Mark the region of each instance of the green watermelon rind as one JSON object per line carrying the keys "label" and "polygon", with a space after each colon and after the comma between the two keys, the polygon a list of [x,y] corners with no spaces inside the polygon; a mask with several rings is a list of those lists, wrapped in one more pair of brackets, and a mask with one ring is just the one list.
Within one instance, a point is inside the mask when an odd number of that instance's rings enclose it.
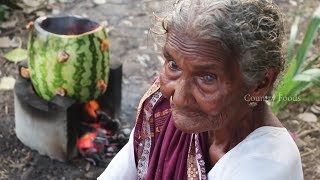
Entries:
{"label": "green watermelon rind", "polygon": [[[67,91],[67,95],[80,102],[87,102],[97,98],[106,91],[105,90],[101,90],[96,87],[99,80],[104,80],[107,84],[109,73],[109,48],[103,51],[102,50],[101,39],[107,40],[108,38],[105,28],[101,27],[101,29],[89,34],[85,34],[74,38],[66,36],[62,37],[54,34],[48,34],[44,35],[33,33],[29,35],[28,50],[28,61],[31,79],[35,90],[39,96],[48,101],[56,95],[56,90],[59,88],[63,88]],[[58,62],[58,54],[62,51],[67,52],[70,56],[67,62],[61,63]]]}

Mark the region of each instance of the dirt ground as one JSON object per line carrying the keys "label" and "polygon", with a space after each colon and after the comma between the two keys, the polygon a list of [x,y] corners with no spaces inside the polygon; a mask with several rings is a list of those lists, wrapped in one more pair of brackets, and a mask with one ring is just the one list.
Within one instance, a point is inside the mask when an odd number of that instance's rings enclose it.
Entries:
{"label": "dirt ground", "polygon": [[[152,12],[160,9],[161,0],[106,0],[106,3],[97,5],[91,0],[74,0],[67,3],[63,3],[57,0],[49,5],[39,7],[31,12],[24,12],[21,10],[12,10],[8,21],[18,19],[14,27],[6,28],[0,28],[0,37],[8,36],[10,38],[17,37],[21,38],[23,48],[26,48],[27,33],[24,27],[30,20],[34,20],[38,15],[63,14],[71,14],[84,15],[99,22],[104,21],[108,22],[110,41],[112,63],[117,64],[122,63],[124,72],[122,93],[123,97],[121,118],[122,122],[133,125],[137,105],[140,98],[158,72],[163,60],[148,31],[152,20]],[[80,156],[67,163],[62,163],[40,155],[35,151],[23,145],[17,138],[15,134],[13,96],[13,90],[0,90],[0,180],[16,180],[20,179],[27,180],[42,180],[46,179],[55,180],[69,180],[94,179],[101,174],[105,167],[98,167],[94,166]],[[318,120],[314,121],[302,120],[298,118],[298,115],[304,112],[310,112],[311,106],[320,106],[320,101],[312,103],[306,103],[290,104],[288,108],[279,114],[279,118],[296,139],[302,158],[304,174],[306,180],[313,180],[320,179],[320,127],[319,114],[315,114]],[[306,26],[308,18],[312,15],[316,7],[320,4],[320,0],[277,0],[277,2],[285,14],[287,27],[290,27],[295,15],[302,16],[301,26],[300,30],[303,31]],[[0,48],[0,78],[7,76],[11,76],[15,77],[17,73],[15,64],[5,60],[2,55],[13,48]],[[320,33],[312,52],[307,55],[312,56],[316,52],[320,50]],[[290,28],[286,28],[287,34]],[[302,41],[297,41],[298,45]]]}

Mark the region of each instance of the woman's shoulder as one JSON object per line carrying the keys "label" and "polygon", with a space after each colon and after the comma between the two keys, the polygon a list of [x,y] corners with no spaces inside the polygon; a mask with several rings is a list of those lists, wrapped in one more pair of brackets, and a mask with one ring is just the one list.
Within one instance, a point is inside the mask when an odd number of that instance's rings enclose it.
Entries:
{"label": "woman's shoulder", "polygon": [[157,78],[149,89],[142,98],[139,105],[136,118],[134,134],[134,149],[136,165],[137,165],[139,159],[141,159],[143,152],[147,152],[151,153],[152,149],[144,150],[144,147],[148,148],[152,148],[155,142],[155,140],[159,135],[168,119],[170,115],[170,104],[168,100],[163,97],[160,91],[160,84]]}
{"label": "woman's shoulder", "polygon": [[257,129],[219,160],[215,167],[209,172],[208,176],[218,176],[217,179],[283,179],[287,179],[298,180],[303,179],[302,172],[301,160],[298,148],[290,135],[286,129],[277,127],[264,126]]}
{"label": "woman's shoulder", "polygon": [[289,165],[285,162],[280,162],[276,160],[261,156],[246,156],[240,158],[236,163],[232,163],[232,162],[228,165],[224,166],[224,169],[216,172],[216,173],[210,171],[208,175],[208,179],[233,180],[258,180],[256,179],[263,180],[303,180],[303,175],[302,170],[301,163],[297,162]]}
{"label": "woman's shoulder", "polygon": [[160,91],[160,82],[158,76],[154,81],[153,83],[143,96],[141,99],[137,109],[136,123],[140,120],[138,119],[142,117],[140,116],[148,116],[153,115],[157,113],[157,111],[166,110],[167,112],[170,108],[169,100],[168,100],[164,97]]}
{"label": "woman's shoulder", "polygon": [[141,112],[141,111],[144,107],[152,98],[152,97],[156,95],[154,94],[159,94],[160,88],[160,82],[158,77],[156,78],[155,79],[153,83],[150,87],[145,93],[142,97],[139,103],[137,110],[138,110],[137,113],[138,116],[137,115],[137,119],[139,115]]}
{"label": "woman's shoulder", "polygon": [[246,159],[250,160],[253,159],[264,159],[269,162],[273,162],[284,163],[287,165],[293,164],[300,160],[300,154],[298,148],[293,139],[289,133],[286,128],[280,127],[263,126],[257,129],[250,134],[240,143],[236,147],[230,151],[230,158],[234,158],[238,157],[239,161]]}
{"label": "woman's shoulder", "polygon": [[254,156],[262,156],[281,161],[281,158],[279,158],[279,155],[284,158],[296,157],[300,157],[299,151],[296,144],[286,128],[280,127],[264,126],[257,129],[247,136],[239,145],[235,150],[240,152],[238,153],[243,153],[247,152],[246,154]]}

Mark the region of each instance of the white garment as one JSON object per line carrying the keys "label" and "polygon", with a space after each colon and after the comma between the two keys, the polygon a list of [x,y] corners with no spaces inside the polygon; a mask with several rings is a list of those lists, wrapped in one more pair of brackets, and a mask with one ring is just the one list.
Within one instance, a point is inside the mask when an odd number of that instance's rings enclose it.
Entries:
{"label": "white garment", "polygon": [[257,129],[246,137],[244,140],[232,149],[221,158],[210,171],[208,174],[208,180],[242,180],[303,180],[303,175],[300,155],[297,146],[285,128],[265,126]]}
{"label": "white garment", "polygon": [[[300,155],[297,146],[285,128],[265,126],[257,129],[248,136],[240,143],[223,156],[210,171],[207,176],[209,180],[303,180],[303,175]],[[129,141],[125,147],[118,153],[98,180],[133,180],[137,178],[137,171],[135,165],[133,145],[133,135],[132,132]]]}

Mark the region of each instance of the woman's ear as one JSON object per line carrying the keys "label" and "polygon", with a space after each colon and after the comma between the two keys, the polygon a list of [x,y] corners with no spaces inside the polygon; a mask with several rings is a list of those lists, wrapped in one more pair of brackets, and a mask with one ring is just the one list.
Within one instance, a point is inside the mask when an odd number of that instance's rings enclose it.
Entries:
{"label": "woman's ear", "polygon": [[251,96],[254,97],[258,98],[259,97],[263,97],[268,96],[271,92],[272,91],[275,80],[276,80],[279,73],[279,70],[276,68],[270,68],[266,70],[264,78],[261,80],[256,82],[256,84],[252,87],[251,92]]}

